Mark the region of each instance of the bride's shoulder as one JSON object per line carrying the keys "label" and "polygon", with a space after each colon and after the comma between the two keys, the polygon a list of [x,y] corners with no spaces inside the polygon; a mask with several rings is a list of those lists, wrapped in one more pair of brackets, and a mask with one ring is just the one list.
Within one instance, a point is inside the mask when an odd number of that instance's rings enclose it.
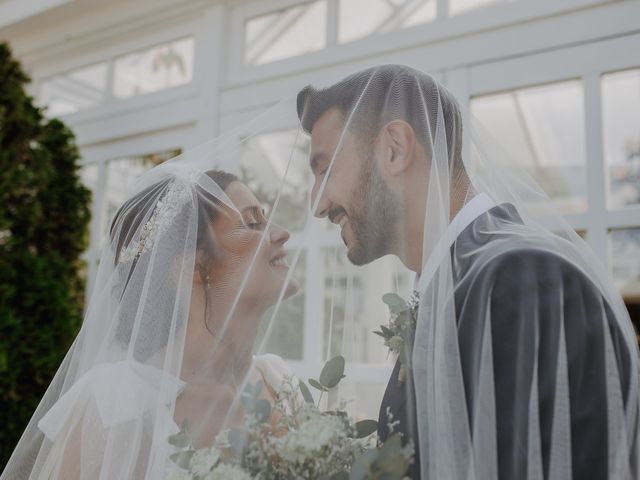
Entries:
{"label": "bride's shoulder", "polygon": [[161,393],[174,397],[184,387],[180,380],[163,372],[155,367],[131,361],[119,361],[95,365],[79,376],[51,407],[38,423],[38,427],[48,438],[53,439],[70,423],[72,417],[90,412],[97,415],[103,427],[108,428],[140,417],[149,411],[153,410]]}

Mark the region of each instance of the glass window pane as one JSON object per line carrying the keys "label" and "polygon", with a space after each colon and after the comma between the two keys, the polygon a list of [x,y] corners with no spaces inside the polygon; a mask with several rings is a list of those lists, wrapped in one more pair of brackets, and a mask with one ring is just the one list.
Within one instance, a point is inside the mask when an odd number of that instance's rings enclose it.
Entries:
{"label": "glass window pane", "polygon": [[68,114],[94,106],[104,101],[107,81],[107,66],[105,62],[71,71],[64,74],[54,76],[43,80],[40,89],[40,102],[47,107],[46,116],[53,117]]}
{"label": "glass window pane", "polygon": [[608,171],[609,187],[608,204],[610,208],[619,208],[627,206],[640,204],[640,69],[631,71],[619,72],[606,75],[602,77],[602,106],[604,137],[604,149],[605,161]]}
{"label": "glass window pane", "polygon": [[[309,139],[305,136],[297,136],[296,130],[287,130],[257,135],[244,143],[240,158],[240,178],[256,195],[259,200],[266,203],[269,207],[273,206],[290,158],[291,162],[282,191],[278,207],[273,220],[277,224],[284,226],[291,231],[302,230],[310,207],[308,201],[310,174],[308,166],[309,146]],[[296,144],[292,159],[291,147]]]}
{"label": "glass window pane", "polygon": [[514,159],[523,162],[521,166],[533,177],[552,199],[559,210],[564,213],[585,211],[587,206],[583,87],[580,81],[568,81],[558,83],[477,97],[471,100],[471,110],[474,117],[508,151],[515,153]]}
{"label": "glass window pane", "polygon": [[194,53],[194,39],[190,37],[159,45],[152,48],[132,53],[119,58],[115,60],[113,92],[117,98],[126,98],[153,92],[190,83],[193,77]]}
{"label": "glass window pane", "polygon": [[345,43],[371,35],[389,32],[429,22],[436,18],[436,0],[340,0],[338,15],[338,39],[340,43]]}
{"label": "glass window pane", "polygon": [[322,0],[296,6],[250,19],[245,24],[244,51],[245,63],[249,65],[259,65],[323,49],[326,45],[326,34],[327,8],[326,1]]}
{"label": "glass window pane", "polygon": [[629,228],[609,231],[609,240],[611,268],[616,285],[626,302],[635,303],[640,302],[640,228]]}
{"label": "glass window pane", "polygon": [[510,1],[517,1],[515,0],[449,0],[449,16],[453,16],[464,13],[484,7],[492,4],[501,3],[506,3]]}
{"label": "glass window pane", "polygon": [[[411,276],[395,257],[388,256],[363,267],[354,267],[347,258],[345,249],[341,246],[323,250],[324,264],[324,300],[323,304],[324,332],[323,354],[327,359],[341,353],[348,361],[381,364],[393,361],[389,356],[382,338],[372,333],[389,320],[388,310],[381,297],[388,292],[397,292],[407,300],[411,292]],[[328,344],[329,338],[331,342],[330,349]]]}
{"label": "glass window pane", "polygon": [[[357,382],[354,378],[348,376],[338,385],[337,394],[330,400],[337,401],[344,399],[348,400],[347,409],[348,413],[357,421],[367,419],[377,420],[384,393],[388,382],[374,383]],[[390,368],[387,377],[390,377],[391,370]]]}
{"label": "glass window pane", "polygon": [[[306,258],[303,252],[296,265],[293,277],[299,289],[296,295],[282,302],[274,320],[271,332],[263,350],[270,353],[274,353],[286,359],[293,360],[303,360],[304,326],[305,286],[304,282],[306,263]],[[288,259],[291,264],[295,251],[287,251]],[[270,309],[265,316],[267,321],[272,317],[274,309]]]}
{"label": "glass window pane", "polygon": [[99,247],[101,250],[112,219],[117,210],[132,193],[137,178],[146,171],[162,162],[179,154],[181,150],[170,150],[145,155],[115,159],[107,162],[105,172],[105,186],[104,195],[102,201],[102,209]]}

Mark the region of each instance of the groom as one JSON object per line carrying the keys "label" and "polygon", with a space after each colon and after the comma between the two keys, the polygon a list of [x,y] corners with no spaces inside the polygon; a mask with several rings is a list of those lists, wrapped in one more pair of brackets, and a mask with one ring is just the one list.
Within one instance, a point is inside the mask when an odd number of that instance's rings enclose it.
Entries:
{"label": "groom", "polygon": [[[434,272],[423,272],[423,235],[429,171],[421,166],[429,163],[428,149],[415,148],[416,143],[431,144],[433,139],[421,139],[425,121],[415,110],[417,91],[394,99],[399,116],[386,122],[391,85],[404,75],[416,78],[423,91],[439,91],[439,97],[423,97],[427,103],[440,101],[442,117],[431,119],[432,125],[443,124],[450,162],[450,237],[454,282],[459,282],[455,295],[458,343],[466,403],[471,411],[479,382],[475,368],[482,343],[481,314],[494,291],[513,301],[492,307],[491,333],[493,341],[497,459],[497,478],[504,480],[527,478],[528,433],[526,426],[530,405],[527,387],[531,385],[532,369],[522,368],[521,361],[535,363],[526,339],[534,337],[531,328],[540,328],[544,344],[557,345],[558,325],[565,321],[570,393],[571,479],[608,479],[606,369],[602,342],[592,340],[602,337],[603,323],[609,322],[624,402],[628,401],[631,353],[625,347],[610,310],[596,308],[602,296],[588,277],[550,254],[507,256],[497,268],[490,263],[476,274],[481,280],[497,269],[509,274],[492,278],[490,291],[481,287],[471,288],[460,280],[478,262],[479,248],[495,240],[493,235],[482,234],[495,225],[521,222],[516,209],[511,204],[495,205],[483,193],[465,203],[470,184],[461,159],[462,121],[456,98],[429,76],[403,66],[387,65],[359,72],[327,88],[319,90],[307,85],[297,96],[297,110],[302,127],[311,137],[310,165],[315,179],[311,197],[313,203],[324,185],[315,214],[339,225],[352,264],[364,265],[387,254],[395,255],[422,280],[417,284],[422,292]],[[380,410],[379,435],[383,441],[389,434],[387,412],[399,423],[395,429],[416,444],[416,457],[409,473],[411,478],[420,478],[415,392],[411,372],[399,382],[399,361],[392,372]],[[549,478],[552,436],[553,394],[556,377],[545,372],[556,371],[553,359],[537,358],[542,478]],[[582,308],[561,308],[563,318],[553,318],[563,300],[557,296],[561,288],[568,292],[579,291],[584,301]],[[537,327],[526,321],[530,312],[537,308],[550,311]],[[353,107],[366,108],[368,118],[350,117]],[[516,339],[521,346],[524,338],[525,349],[513,349]],[[329,166],[337,147],[339,151],[330,171]],[[543,286],[533,293],[531,286]],[[473,285],[489,284],[480,280]],[[344,134],[345,123],[351,126]]]}

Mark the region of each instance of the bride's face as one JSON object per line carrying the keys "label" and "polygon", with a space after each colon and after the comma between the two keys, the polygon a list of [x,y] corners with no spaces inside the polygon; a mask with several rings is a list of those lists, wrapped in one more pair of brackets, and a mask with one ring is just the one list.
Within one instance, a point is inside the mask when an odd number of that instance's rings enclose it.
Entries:
{"label": "bride's face", "polygon": [[[285,283],[289,268],[284,247],[290,236],[288,231],[272,223],[265,234],[267,220],[260,204],[249,188],[240,182],[234,181],[226,188],[225,192],[240,214],[229,209],[225,209],[225,214],[218,215],[213,223],[214,247],[213,264],[210,270],[210,279],[212,288],[225,290],[234,295],[238,292],[246,273],[250,270],[246,283],[242,291],[241,302],[249,302],[259,308],[267,308],[276,302]],[[286,287],[284,298],[294,295],[297,288],[292,280]],[[250,268],[251,262],[259,248],[254,264]],[[266,236],[260,246],[262,235]]]}

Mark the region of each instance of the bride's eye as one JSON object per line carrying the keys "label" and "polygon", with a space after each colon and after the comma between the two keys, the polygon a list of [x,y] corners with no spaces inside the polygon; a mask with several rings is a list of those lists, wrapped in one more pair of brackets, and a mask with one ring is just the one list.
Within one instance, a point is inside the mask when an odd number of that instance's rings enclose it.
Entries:
{"label": "bride's eye", "polygon": [[257,229],[261,228],[263,224],[261,222],[253,221],[252,222],[248,222],[247,221],[246,226],[252,229]]}

